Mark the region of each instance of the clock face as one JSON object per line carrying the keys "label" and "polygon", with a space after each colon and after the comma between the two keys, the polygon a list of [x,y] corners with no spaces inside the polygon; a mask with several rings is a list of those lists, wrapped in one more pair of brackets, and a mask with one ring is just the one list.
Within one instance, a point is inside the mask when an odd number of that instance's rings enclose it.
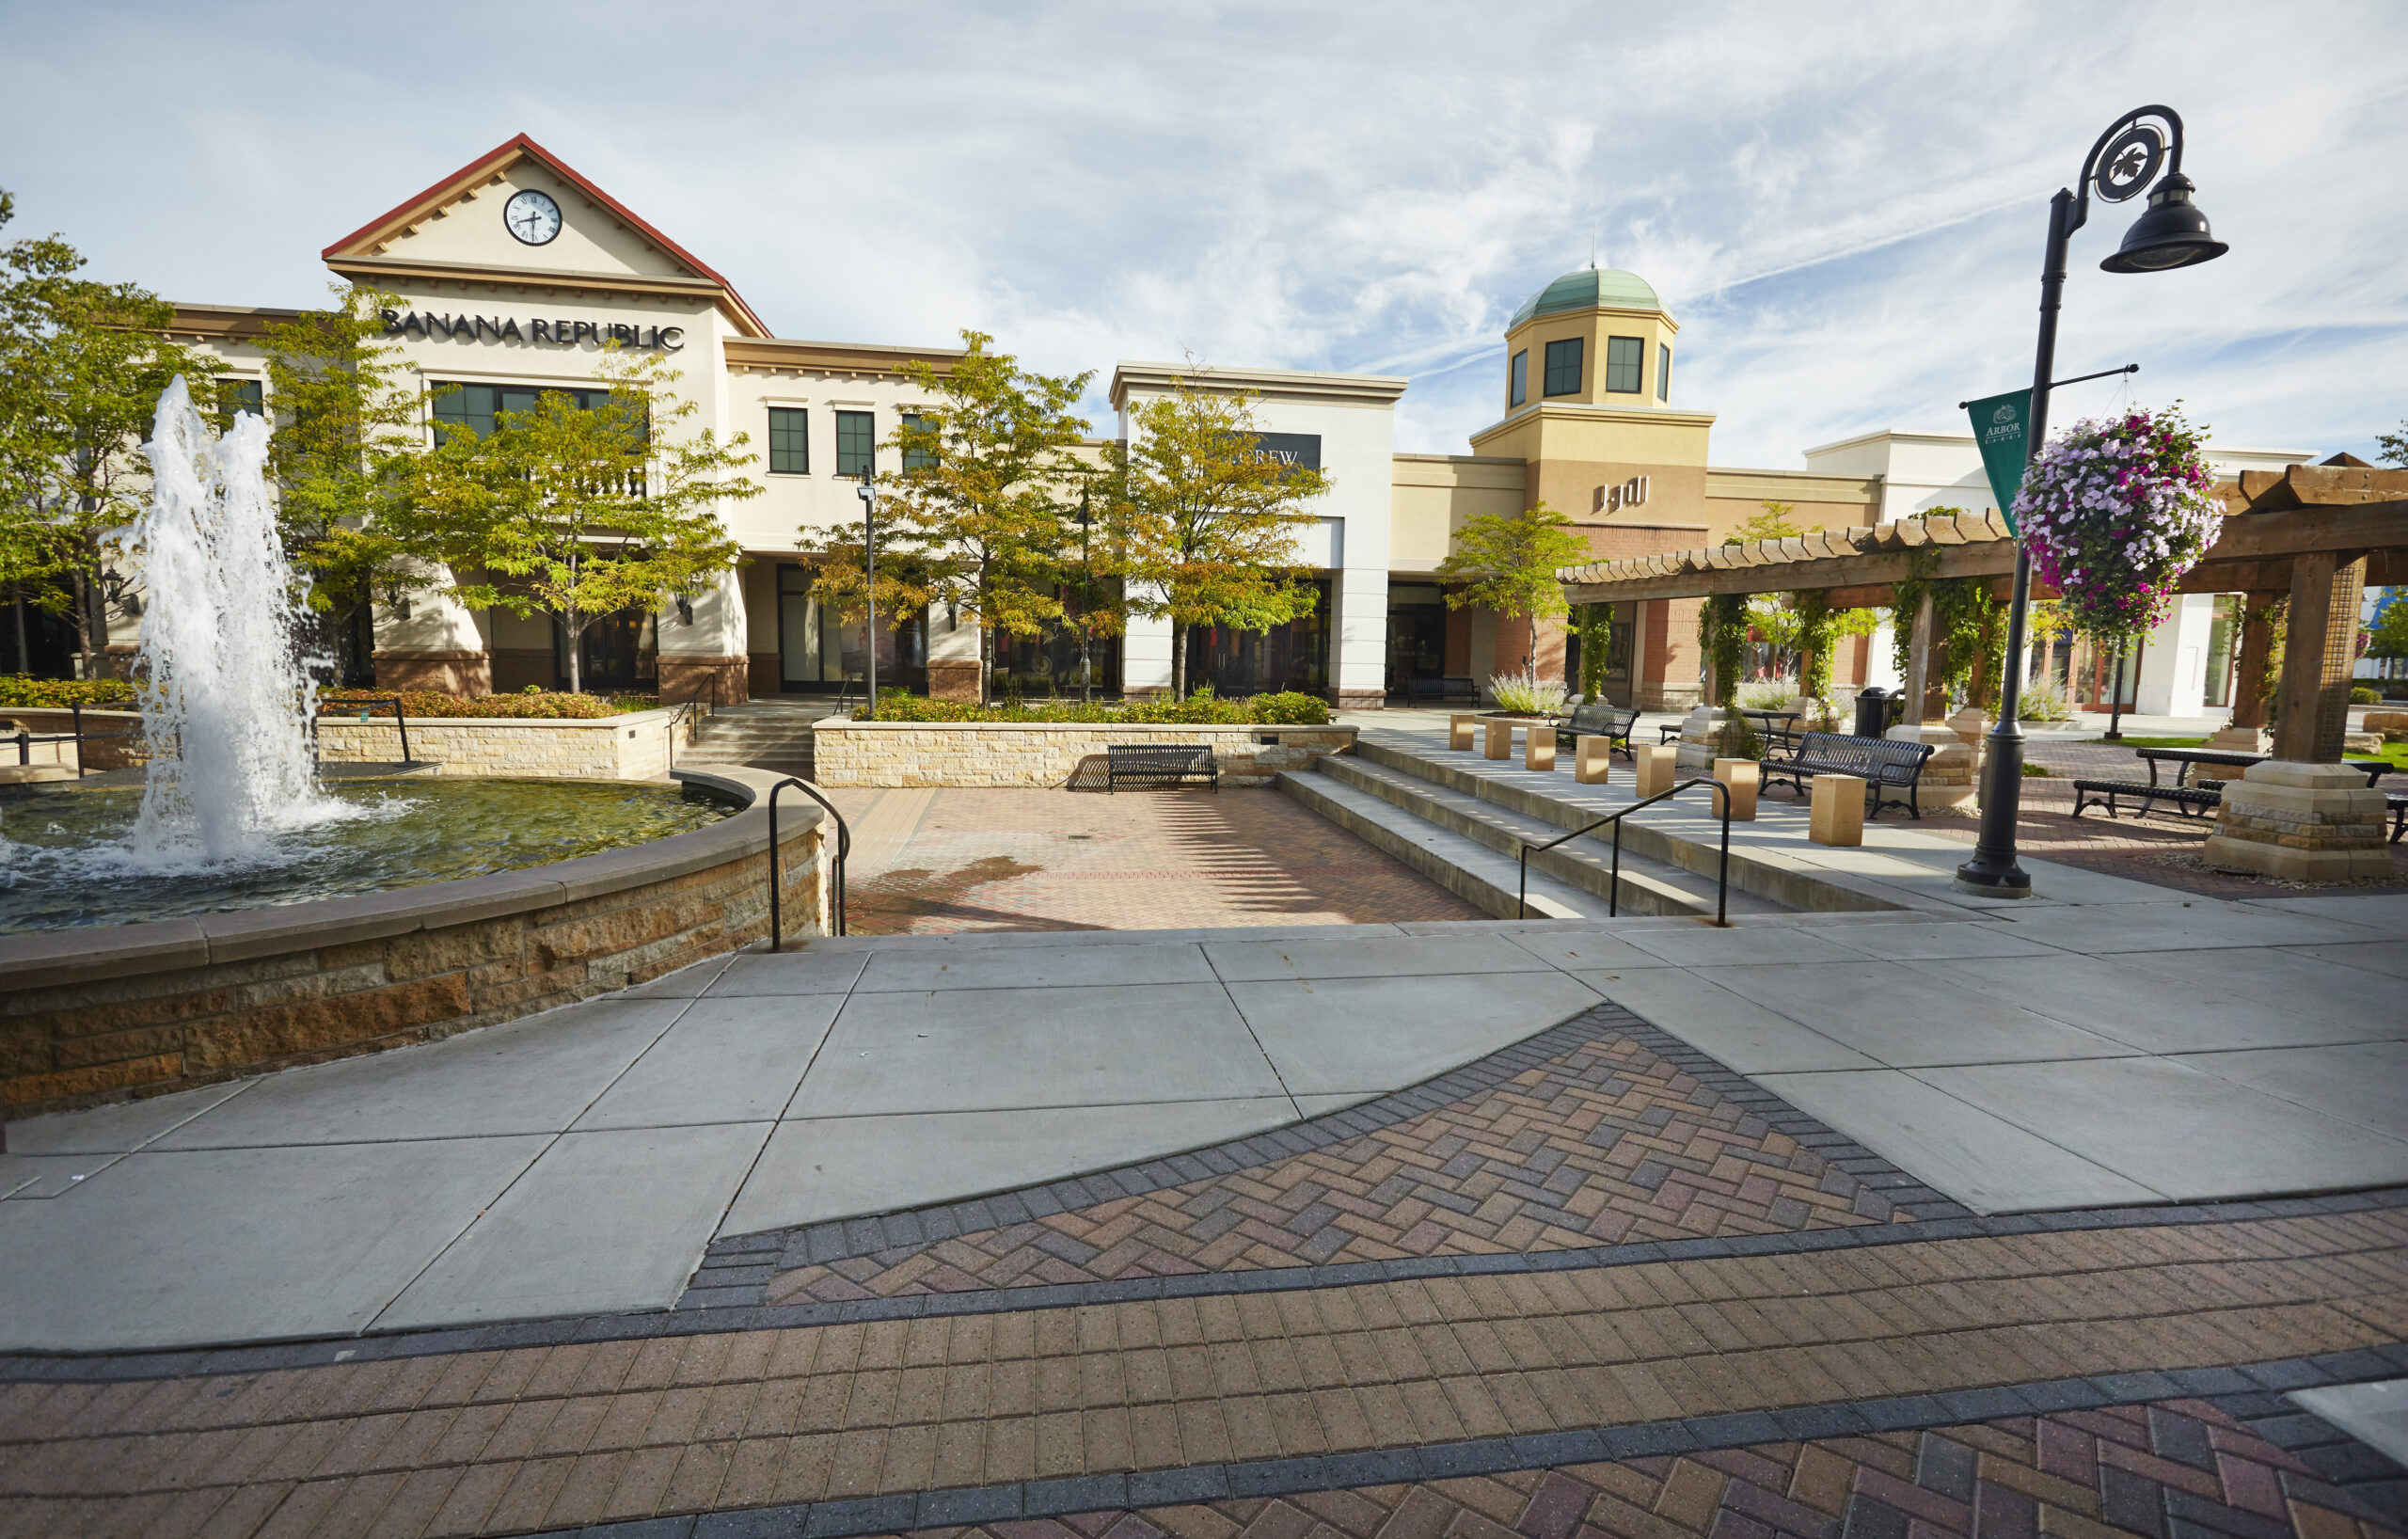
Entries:
{"label": "clock face", "polygon": [[530,189],[517,192],[506,203],[503,210],[505,226],[516,239],[529,246],[542,246],[558,236],[562,226],[562,215],[557,201],[542,191]]}

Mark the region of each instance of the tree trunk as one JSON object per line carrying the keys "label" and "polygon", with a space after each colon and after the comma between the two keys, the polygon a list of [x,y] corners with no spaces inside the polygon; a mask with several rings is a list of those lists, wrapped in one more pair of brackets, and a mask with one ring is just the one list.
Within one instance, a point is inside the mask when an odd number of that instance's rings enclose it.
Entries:
{"label": "tree trunk", "polygon": [[81,676],[87,679],[98,678],[93,647],[90,588],[85,572],[78,570],[73,574],[73,604]]}
{"label": "tree trunk", "polygon": [[581,635],[584,625],[575,619],[576,611],[572,609],[562,620],[562,630],[567,642],[570,693],[581,693]]}
{"label": "tree trunk", "polygon": [[1174,701],[1185,698],[1185,687],[1187,641],[1186,628],[1178,625],[1174,617],[1172,645],[1172,693]]}

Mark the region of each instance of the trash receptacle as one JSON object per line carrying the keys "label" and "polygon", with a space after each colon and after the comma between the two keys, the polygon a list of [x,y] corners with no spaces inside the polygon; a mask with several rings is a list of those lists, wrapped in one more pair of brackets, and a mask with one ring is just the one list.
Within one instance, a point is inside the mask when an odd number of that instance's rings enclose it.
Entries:
{"label": "trash receptacle", "polygon": [[1861,690],[1856,698],[1856,714],[1853,736],[1878,738],[1885,736],[1892,713],[1893,696],[1886,688],[1873,684]]}

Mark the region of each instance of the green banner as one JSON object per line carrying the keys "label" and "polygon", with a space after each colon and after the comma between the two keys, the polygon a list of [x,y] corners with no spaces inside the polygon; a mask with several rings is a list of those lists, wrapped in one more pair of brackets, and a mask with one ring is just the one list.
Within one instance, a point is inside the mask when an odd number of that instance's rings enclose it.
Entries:
{"label": "green banner", "polygon": [[2027,388],[1969,403],[1968,408],[1985,468],[1996,500],[2011,531],[2019,534],[2012,508],[2025,470],[2031,390]]}

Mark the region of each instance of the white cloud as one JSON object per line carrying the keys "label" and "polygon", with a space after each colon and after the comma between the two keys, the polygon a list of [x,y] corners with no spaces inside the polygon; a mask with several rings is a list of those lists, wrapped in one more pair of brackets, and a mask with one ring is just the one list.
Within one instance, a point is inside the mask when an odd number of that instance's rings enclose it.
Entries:
{"label": "white cloud", "polygon": [[2234,252],[2200,270],[2128,279],[2097,272],[2131,211],[2099,210],[2077,242],[2060,356],[2066,373],[2138,360],[2140,400],[2181,398],[2227,442],[2360,451],[2408,412],[2407,311],[2396,273],[2408,218],[2391,194],[2408,140],[2398,69],[2408,14],[2385,5],[2328,5],[2307,19],[2230,5],[1763,8],[1349,6],[452,6],[388,10],[296,6],[12,8],[0,20],[0,182],[20,194],[20,231],[58,228],[93,256],[95,271],[189,299],[291,305],[322,293],[321,246],[523,128],[730,276],[781,334],[913,343],[980,327],[1041,368],[1067,373],[1187,352],[1215,362],[1409,373],[1399,446],[1454,452],[1498,409],[1504,320],[1526,294],[1591,254],[1648,277],[1682,322],[1675,404],[1717,412],[1717,462],[1793,466],[1806,445],[1881,426],[1954,426],[1956,402],[2028,377],[2045,200],[2119,111],[2162,99],[2187,112],[2200,199]]}

